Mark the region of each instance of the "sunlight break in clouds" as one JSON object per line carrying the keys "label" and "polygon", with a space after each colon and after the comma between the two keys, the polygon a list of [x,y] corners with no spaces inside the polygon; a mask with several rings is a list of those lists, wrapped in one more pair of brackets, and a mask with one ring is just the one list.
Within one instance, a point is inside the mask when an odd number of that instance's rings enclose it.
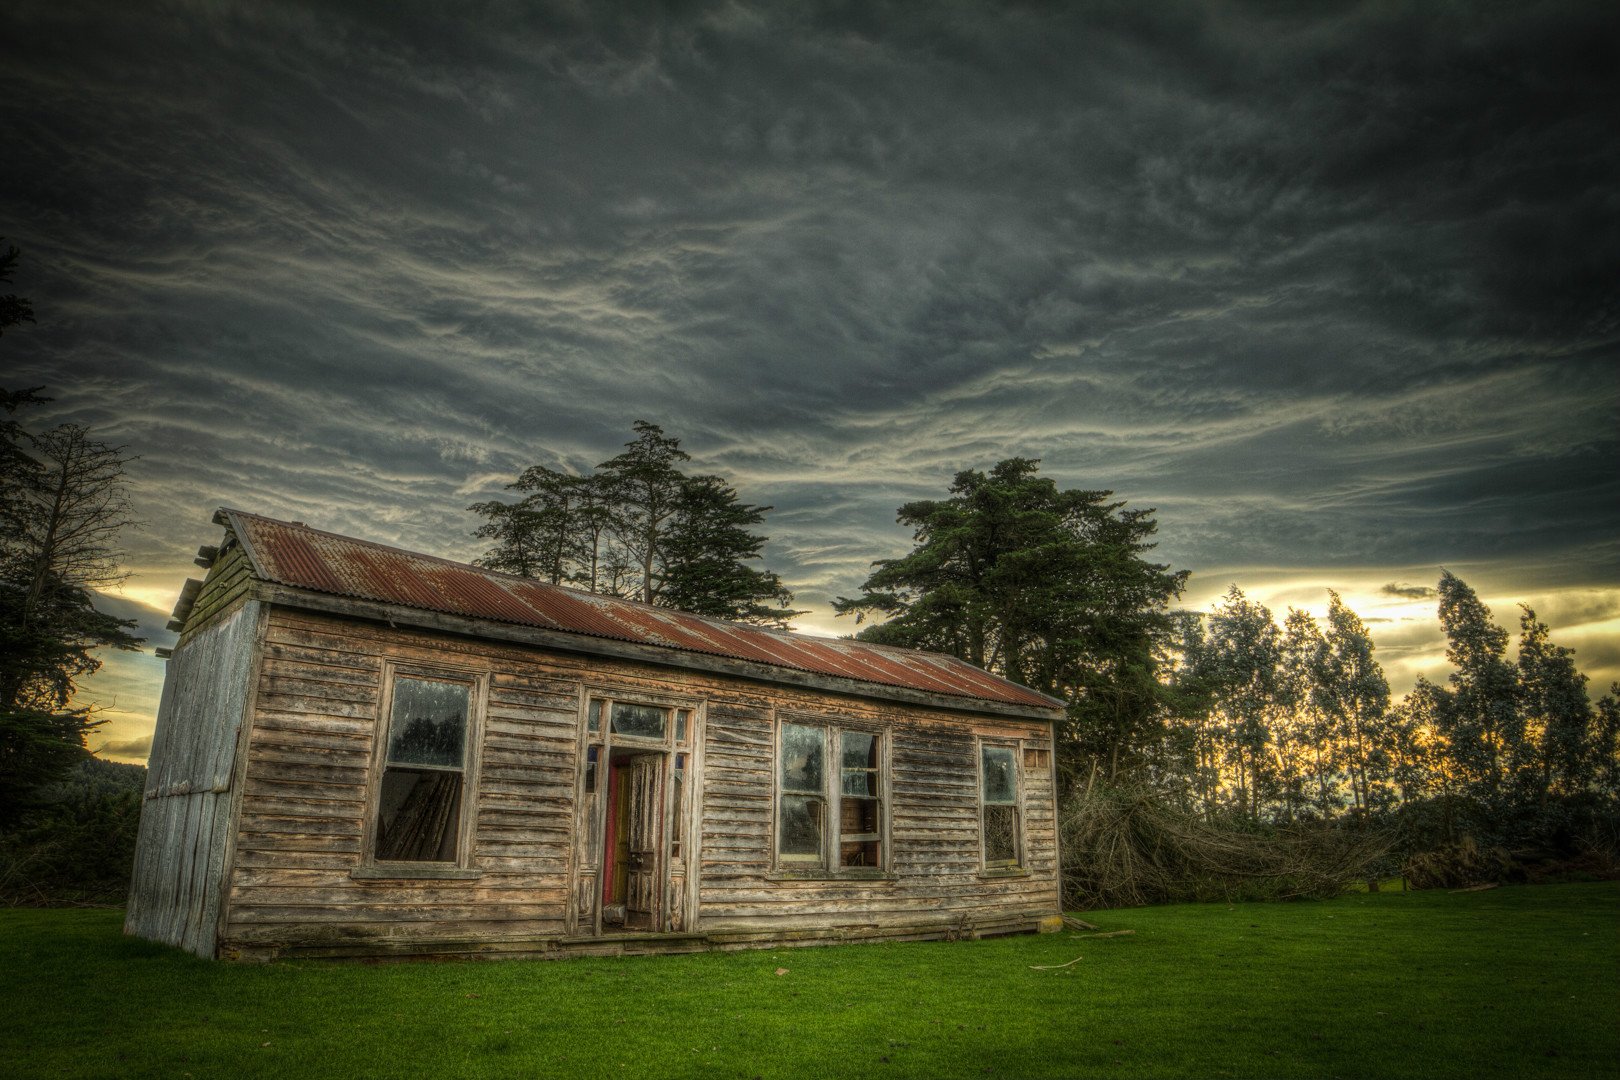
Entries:
{"label": "sunlight break in clouds", "polygon": [[[168,15],[81,0],[0,4],[7,138],[0,232],[24,251],[16,284],[39,318],[0,340],[7,386],[43,385],[56,400],[29,422],[82,421],[135,454],[131,596],[165,613],[222,503],[461,559],[479,553],[465,509],[534,462],[583,470],[616,453],[636,418],[657,422],[750,502],[773,505],[767,561],[813,610],[805,626],[847,632],[828,604],[910,543],[893,518],[901,502],[943,495],[955,472],[1025,455],[1065,487],[1108,488],[1160,518],[1160,555],[1214,597],[1231,579],[1266,596],[1295,580],[1364,600],[1405,673],[1433,670],[1434,638],[1378,588],[1458,569],[1511,627],[1520,596],[1561,608],[1620,588],[1620,388],[1612,374],[1620,332],[1613,282],[1620,246],[1611,194],[1620,148],[1610,135],[1616,9],[1573,1],[1495,8],[1369,5],[1330,12],[1179,1],[1133,7],[960,5],[893,16],[880,8],[739,3],[671,12],[534,1],[441,20],[411,7],[221,2]],[[1581,661],[1608,656],[1609,617],[1579,617]],[[114,657],[93,695],[133,663],[155,684],[156,661]]]}

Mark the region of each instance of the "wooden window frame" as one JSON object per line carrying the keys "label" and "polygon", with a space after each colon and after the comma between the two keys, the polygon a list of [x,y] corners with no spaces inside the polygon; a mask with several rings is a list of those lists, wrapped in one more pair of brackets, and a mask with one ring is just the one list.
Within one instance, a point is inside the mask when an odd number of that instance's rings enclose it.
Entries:
{"label": "wooden window frame", "polygon": [[[772,863],[775,879],[892,879],[893,855],[891,839],[892,802],[891,785],[892,737],[884,724],[847,717],[785,712],[776,717],[772,763],[771,807]],[[787,725],[820,728],[823,733],[823,782],[821,796],[824,803],[821,844],[822,855],[818,862],[782,857],[781,800],[785,793],[782,784],[782,762],[784,730]],[[878,742],[877,764],[880,861],[878,866],[847,867],[840,865],[842,776],[841,735],[845,733],[872,735]]]}
{"label": "wooden window frame", "polygon": [[[974,746],[977,816],[981,876],[1027,876],[1026,804],[1026,784],[1023,759],[1024,741],[1017,739],[977,737]],[[998,860],[993,863],[988,859],[987,838],[985,829],[984,752],[986,748],[1006,749],[1011,753],[1016,787],[1015,798],[1011,804],[1014,808],[1014,859],[1010,862]]]}
{"label": "wooden window frame", "polygon": [[[438,664],[427,665],[389,660],[383,663],[370,769],[368,773],[359,865],[350,873],[353,878],[390,880],[478,878],[483,874],[474,864],[479,782],[490,677],[489,671]],[[375,857],[381,789],[387,762],[395,689],[401,677],[462,684],[468,686],[468,707],[466,741],[461,772],[462,786],[457,828],[455,861],[380,861]]]}

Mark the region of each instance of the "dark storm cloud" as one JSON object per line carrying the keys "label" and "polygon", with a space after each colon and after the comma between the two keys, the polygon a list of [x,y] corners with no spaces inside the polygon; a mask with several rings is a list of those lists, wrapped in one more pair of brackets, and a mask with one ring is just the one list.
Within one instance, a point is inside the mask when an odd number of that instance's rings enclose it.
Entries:
{"label": "dark storm cloud", "polygon": [[53,417],[83,420],[142,455],[134,474],[149,529],[133,539],[140,568],[178,579],[220,502],[463,557],[477,553],[462,507],[495,494],[526,463],[584,470],[614,453],[637,417],[660,423],[751,501],[775,504],[768,557],[812,606],[856,588],[870,560],[904,548],[893,508],[941,492],[955,470],[1036,455],[1063,484],[1109,488],[1160,513],[1163,557],[1189,568],[1404,568],[1473,560],[1563,587],[1616,585],[1620,216],[1612,50],[1620,15],[1601,4],[1286,6],[1206,3],[916,6],[488,4],[445,14],[430,5],[14,3],[0,10],[7,159],[0,230],[25,248],[17,290],[33,298],[41,321],[4,339],[8,383],[50,385]]}
{"label": "dark storm cloud", "polygon": [[1435,599],[1438,595],[1438,591],[1431,587],[1398,582],[1385,583],[1380,590],[1385,595],[1410,599]]}

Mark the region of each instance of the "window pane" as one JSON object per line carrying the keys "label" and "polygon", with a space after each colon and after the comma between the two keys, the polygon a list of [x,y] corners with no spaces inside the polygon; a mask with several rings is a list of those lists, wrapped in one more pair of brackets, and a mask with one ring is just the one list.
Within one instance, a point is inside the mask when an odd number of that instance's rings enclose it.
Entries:
{"label": "window pane", "polygon": [[845,797],[840,800],[840,835],[845,839],[863,836],[874,836],[880,832],[879,801],[874,798],[855,798]]}
{"label": "window pane", "polygon": [[467,684],[406,677],[398,677],[394,687],[388,756],[389,764],[412,764],[460,767],[463,762],[467,716],[470,693]]}
{"label": "window pane", "polygon": [[820,861],[822,851],[823,825],[823,800],[818,797],[791,795],[780,796],[779,816],[780,852],[784,861]]}
{"label": "window pane", "polygon": [[684,743],[686,739],[689,714],[689,710],[682,709],[676,711],[676,723],[675,738],[678,743]]}
{"label": "window pane", "polygon": [[876,735],[856,732],[843,732],[841,736],[842,746],[841,754],[842,764],[845,769],[875,769],[877,765],[877,755],[878,741]]}
{"label": "window pane", "polygon": [[615,702],[612,707],[612,729],[615,734],[662,739],[665,733],[668,709],[656,707]]}
{"label": "window pane", "polygon": [[820,794],[824,789],[823,759],[825,748],[825,732],[823,728],[784,723],[782,738],[782,790]]}
{"label": "window pane", "polygon": [[875,735],[845,732],[840,734],[842,767],[840,790],[844,795],[876,797],[879,793],[878,788],[877,760],[878,742]]}
{"label": "window pane", "polygon": [[987,804],[983,809],[985,860],[987,865],[1017,863],[1017,807],[1012,805]]}
{"label": "window pane", "polygon": [[881,848],[880,841],[874,839],[861,841],[841,841],[840,846],[840,865],[844,867],[858,867],[881,868]]}
{"label": "window pane", "polygon": [[455,861],[462,779],[459,773],[435,770],[416,770],[390,767],[385,769],[379,793],[379,813],[375,858],[382,862],[405,861]]}
{"label": "window pane", "polygon": [[1011,747],[983,746],[982,751],[983,799],[985,803],[1006,804],[1017,803],[1017,778],[1014,751]]}
{"label": "window pane", "polygon": [[676,754],[672,781],[671,853],[671,857],[677,859],[681,857],[682,816],[682,807],[684,780],[685,754]]}
{"label": "window pane", "polygon": [[588,732],[595,733],[601,731],[602,702],[598,700],[592,700],[589,705],[587,727]]}
{"label": "window pane", "polygon": [[839,862],[842,867],[881,867],[881,820],[880,801],[875,798],[842,797],[840,801],[839,826]]}

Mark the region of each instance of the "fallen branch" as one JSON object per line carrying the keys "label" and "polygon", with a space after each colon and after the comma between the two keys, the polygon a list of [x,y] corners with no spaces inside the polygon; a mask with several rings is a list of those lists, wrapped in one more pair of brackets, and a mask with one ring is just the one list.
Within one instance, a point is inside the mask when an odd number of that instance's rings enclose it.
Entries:
{"label": "fallen branch", "polygon": [[1073,960],[1059,965],[1031,965],[1030,970],[1056,970],[1070,967],[1079,962],[1083,957],[1077,957]]}
{"label": "fallen branch", "polygon": [[1132,935],[1135,933],[1134,929],[1124,929],[1116,931],[1104,933],[1089,934],[1084,937],[1084,940],[1096,940]]}
{"label": "fallen branch", "polygon": [[1087,931],[1094,931],[1100,929],[1095,925],[1075,917],[1066,915],[1063,918],[1063,923],[1070,928]]}

